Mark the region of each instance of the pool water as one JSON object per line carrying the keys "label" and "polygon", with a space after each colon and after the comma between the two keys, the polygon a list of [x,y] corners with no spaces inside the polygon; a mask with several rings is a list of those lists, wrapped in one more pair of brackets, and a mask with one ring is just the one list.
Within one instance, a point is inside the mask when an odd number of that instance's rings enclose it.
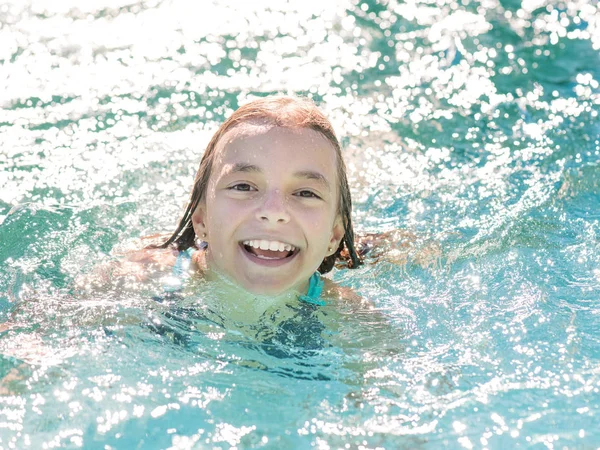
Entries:
{"label": "pool water", "polygon": [[[467,448],[592,448],[600,446],[600,65],[600,10],[596,0],[463,0],[250,2],[97,0],[93,1],[7,0],[0,5],[0,448]],[[180,301],[155,302],[159,284],[112,280],[100,289],[80,289],[75,282],[139,244],[139,237],[172,231],[186,202],[198,162],[212,132],[240,103],[274,92],[311,96],[331,119],[342,140],[353,195],[356,230],[364,232],[400,231],[413,237],[405,247],[399,240],[382,260],[355,270],[335,270],[333,278],[370,301],[375,307],[319,308],[293,303],[251,320],[244,320],[243,306],[230,311],[200,284],[191,284]]]}

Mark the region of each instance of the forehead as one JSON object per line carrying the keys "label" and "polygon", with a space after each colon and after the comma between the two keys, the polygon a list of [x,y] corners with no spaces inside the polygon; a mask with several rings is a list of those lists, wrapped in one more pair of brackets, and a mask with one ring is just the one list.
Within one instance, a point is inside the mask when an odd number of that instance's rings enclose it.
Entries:
{"label": "forehead", "polygon": [[215,163],[221,167],[227,165],[242,162],[259,166],[267,169],[271,166],[285,165],[295,170],[318,169],[328,175],[335,176],[337,168],[337,155],[332,143],[322,134],[314,130],[306,128],[292,128],[255,124],[242,124],[229,131],[222,137],[217,145]]}

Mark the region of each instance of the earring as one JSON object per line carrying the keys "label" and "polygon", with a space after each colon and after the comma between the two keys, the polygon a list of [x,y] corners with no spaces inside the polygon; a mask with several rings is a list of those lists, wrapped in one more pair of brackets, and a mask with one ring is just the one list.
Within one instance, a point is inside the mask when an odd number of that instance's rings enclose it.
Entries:
{"label": "earring", "polygon": [[332,250],[331,246],[330,248],[329,246],[327,249],[328,252],[331,252]]}
{"label": "earring", "polygon": [[201,237],[204,239],[205,237],[206,239],[207,234],[206,233],[202,233]]}

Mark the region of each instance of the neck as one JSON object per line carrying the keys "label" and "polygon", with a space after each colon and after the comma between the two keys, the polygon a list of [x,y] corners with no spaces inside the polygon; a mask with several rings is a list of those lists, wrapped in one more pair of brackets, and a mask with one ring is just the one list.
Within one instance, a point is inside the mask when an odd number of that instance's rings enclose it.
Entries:
{"label": "neck", "polygon": [[203,278],[211,284],[211,290],[221,298],[231,300],[226,305],[247,314],[254,312],[260,315],[266,311],[270,307],[296,301],[300,295],[306,295],[309,284],[308,280],[281,293],[274,295],[268,295],[249,292],[227,276],[214,267],[210,262],[206,251],[199,251],[194,254],[193,261],[202,274]]}

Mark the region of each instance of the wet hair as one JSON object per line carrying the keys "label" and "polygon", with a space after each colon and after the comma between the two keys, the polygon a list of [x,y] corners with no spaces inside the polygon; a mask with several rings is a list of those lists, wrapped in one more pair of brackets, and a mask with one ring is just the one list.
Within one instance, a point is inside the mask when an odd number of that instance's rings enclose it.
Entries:
{"label": "wet hair", "polygon": [[217,145],[226,133],[242,124],[255,123],[268,127],[305,128],[318,132],[331,144],[336,154],[339,189],[338,212],[341,216],[344,229],[344,235],[335,253],[325,258],[318,269],[320,273],[328,273],[334,266],[337,259],[347,262],[348,267],[355,268],[362,264],[354,245],[354,235],[351,217],[351,197],[347,180],[345,164],[342,157],[340,144],[330,122],[311,100],[284,96],[271,96],[252,101],[240,107],[221,125],[210,141],[202,158],[195,179],[190,199],[177,228],[168,240],[155,248],[166,248],[172,245],[182,251],[194,246],[196,238],[192,222],[192,216],[197,206],[205,196],[214,161],[217,153]]}

